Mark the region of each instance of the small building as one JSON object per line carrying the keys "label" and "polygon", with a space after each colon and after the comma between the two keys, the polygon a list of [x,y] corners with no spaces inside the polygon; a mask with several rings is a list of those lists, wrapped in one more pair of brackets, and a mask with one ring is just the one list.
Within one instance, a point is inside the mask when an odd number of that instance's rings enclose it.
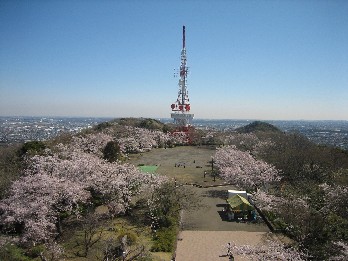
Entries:
{"label": "small building", "polygon": [[255,209],[246,198],[238,194],[235,194],[235,195],[231,197],[226,200],[228,204],[227,211],[227,216],[229,221],[233,220],[242,221],[249,221],[254,219],[255,217]]}

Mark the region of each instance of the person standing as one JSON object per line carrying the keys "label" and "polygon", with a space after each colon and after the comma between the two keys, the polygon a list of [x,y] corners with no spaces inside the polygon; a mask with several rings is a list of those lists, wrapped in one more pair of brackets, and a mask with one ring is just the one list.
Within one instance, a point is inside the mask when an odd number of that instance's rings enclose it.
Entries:
{"label": "person standing", "polygon": [[232,246],[230,241],[227,245],[227,255],[229,259],[229,261],[234,261],[234,257],[232,251]]}

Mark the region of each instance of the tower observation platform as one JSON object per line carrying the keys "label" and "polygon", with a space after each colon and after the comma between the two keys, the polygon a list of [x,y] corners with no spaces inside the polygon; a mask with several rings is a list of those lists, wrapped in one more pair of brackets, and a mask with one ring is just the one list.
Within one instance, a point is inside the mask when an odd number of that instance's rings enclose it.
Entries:
{"label": "tower observation platform", "polygon": [[170,117],[174,119],[174,123],[178,126],[179,129],[186,130],[191,126],[192,121],[194,117],[194,114],[190,113],[191,105],[190,107],[190,102],[188,94],[187,85],[187,78],[188,72],[187,61],[185,41],[185,26],[183,26],[183,37],[182,42],[181,59],[181,63],[179,71],[180,77],[178,84],[179,88],[177,100],[171,105],[172,112]]}

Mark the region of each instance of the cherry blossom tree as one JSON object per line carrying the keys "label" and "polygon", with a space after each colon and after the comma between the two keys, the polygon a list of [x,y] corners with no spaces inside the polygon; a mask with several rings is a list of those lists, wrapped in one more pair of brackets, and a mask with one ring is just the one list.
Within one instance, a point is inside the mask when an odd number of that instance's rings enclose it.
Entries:
{"label": "cherry blossom tree", "polygon": [[133,196],[141,192],[145,187],[155,184],[163,178],[157,176],[153,176],[142,173],[134,166],[129,164],[121,164],[118,162],[109,162],[91,153],[83,153],[78,150],[71,150],[61,147],[61,153],[47,156],[36,156],[31,159],[32,163],[26,171],[27,174],[34,175],[38,173],[48,173],[53,176],[67,179],[80,184],[94,195],[99,195],[103,198],[105,203],[109,205],[113,213],[117,214],[125,211],[129,204]]}
{"label": "cherry blossom tree", "polygon": [[325,214],[327,214],[330,212],[334,212],[343,217],[347,217],[348,215],[348,187],[346,186],[338,186],[340,185],[331,186],[326,183],[319,185],[319,187],[323,190],[324,196],[324,204],[321,210],[320,211]]}
{"label": "cherry blossom tree", "polygon": [[[347,225],[346,218],[348,214],[347,206],[348,190],[346,186],[322,184],[318,187],[313,181],[321,182],[326,179],[331,184],[330,176],[330,170],[318,160],[303,160],[311,157],[301,149],[302,140],[296,148],[291,147],[294,143],[288,142],[284,146],[287,150],[290,145],[292,154],[282,154],[283,161],[274,155],[277,151],[272,149],[273,143],[268,141],[266,135],[262,140],[252,134],[244,137],[233,134],[229,137],[231,146],[219,148],[215,156],[216,164],[221,176],[228,181],[246,189],[275,181],[280,180],[279,173],[272,165],[262,162],[259,158],[268,158],[288,175],[282,174],[287,180],[297,179],[302,184],[298,177],[305,177],[306,184],[304,184],[305,191],[291,187],[283,187],[279,192],[271,187],[263,186],[253,194],[253,202],[262,210],[266,210],[271,214],[272,222],[298,242],[302,250],[309,252],[313,259],[346,260],[346,245],[345,238]],[[271,256],[262,258],[266,260],[272,260]],[[272,151],[271,156],[267,157],[268,151]],[[273,173],[273,175],[259,175]],[[333,243],[340,242],[339,246]]]}
{"label": "cherry blossom tree", "polygon": [[1,221],[8,229],[12,229],[16,226],[21,228],[22,232],[22,242],[43,242],[47,241],[56,235],[57,231],[57,225],[60,213],[65,212],[74,213],[78,213],[79,205],[85,203],[88,199],[90,195],[83,187],[80,183],[70,181],[64,178],[54,177],[42,173],[34,175],[29,175],[21,178],[12,184],[8,197],[1,201],[0,205]]}
{"label": "cherry blossom tree", "polygon": [[279,261],[281,260],[286,261],[290,260],[295,261],[302,261],[306,260],[304,254],[292,247],[284,244],[279,241],[277,241],[268,237],[265,243],[261,245],[243,245],[239,246],[232,242],[229,246],[231,247],[230,251],[235,255],[241,256],[246,258],[249,260],[262,261],[266,260],[273,261]]}
{"label": "cherry blossom tree", "polygon": [[257,205],[260,209],[268,211],[275,211],[281,204],[284,200],[284,198],[283,197],[275,196],[260,189],[253,193],[252,195],[253,203]]}
{"label": "cherry blossom tree", "polygon": [[260,139],[253,133],[231,133],[233,134],[227,136],[227,141],[229,145],[234,145],[239,149],[243,151],[253,151],[254,147],[256,147],[259,142],[260,144]]}
{"label": "cherry blossom tree", "polygon": [[215,161],[215,165],[218,169],[221,177],[227,181],[235,184],[240,187],[249,188],[256,186],[264,185],[271,182],[280,180],[279,171],[273,166],[261,160],[256,159],[248,152],[241,151],[237,149],[234,145],[218,148],[214,156]]}
{"label": "cherry blossom tree", "polygon": [[110,139],[109,135],[87,135],[86,137],[73,139],[71,144],[59,144],[51,150],[47,149],[42,155],[36,155],[27,159],[27,167],[22,178],[12,184],[9,196],[0,202],[0,219],[9,230],[19,226],[22,233],[22,242],[46,242],[52,238],[59,232],[60,213],[78,214],[79,205],[88,203],[94,197],[99,197],[109,208],[109,214],[114,215],[124,213],[133,197],[146,189],[153,189],[163,181],[162,177],[142,173],[132,165],[115,162],[109,162],[101,158],[101,150]]}
{"label": "cherry blossom tree", "polygon": [[81,150],[82,151],[88,153],[92,153],[102,157],[102,150],[106,145],[108,142],[113,141],[113,137],[111,135],[97,132],[99,133],[94,133],[85,135],[81,135],[73,136],[72,141],[69,145],[69,147]]}
{"label": "cherry blossom tree", "polygon": [[105,147],[108,142],[113,141],[117,142],[120,146],[121,152],[126,153],[138,153],[150,150],[154,148],[177,145],[188,144],[188,139],[187,134],[183,132],[165,133],[159,130],[153,130],[131,126],[111,125],[104,128],[101,132],[77,135],[72,137],[71,143],[67,144],[69,147],[76,148],[84,152],[91,153],[101,156],[103,148]]}
{"label": "cherry blossom tree", "polygon": [[163,133],[162,131],[154,130],[150,130],[141,128],[126,126],[125,131],[122,136],[117,138],[117,140],[120,145],[122,152],[127,153],[137,153],[146,151],[150,150],[154,148],[163,147],[167,145],[186,144],[187,140],[186,134],[179,132],[171,134],[172,133]]}
{"label": "cherry blossom tree", "polygon": [[45,250],[39,253],[39,256],[42,261],[55,261],[62,260],[62,258],[64,254],[64,250],[57,242],[53,241],[50,241],[45,244]]}
{"label": "cherry blossom tree", "polygon": [[334,245],[339,248],[335,255],[329,258],[330,261],[335,261],[348,260],[348,246],[347,242],[339,241],[338,242],[334,242]]}

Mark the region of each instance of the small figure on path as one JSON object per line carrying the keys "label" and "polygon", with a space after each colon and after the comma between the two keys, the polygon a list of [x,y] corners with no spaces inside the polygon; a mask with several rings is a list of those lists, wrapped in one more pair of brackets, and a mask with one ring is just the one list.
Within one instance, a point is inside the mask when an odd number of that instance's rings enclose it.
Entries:
{"label": "small figure on path", "polygon": [[230,256],[232,253],[232,247],[230,241],[227,245],[227,256]]}
{"label": "small figure on path", "polygon": [[229,261],[234,261],[234,257],[232,251],[232,246],[230,241],[227,245],[227,255],[229,259]]}

